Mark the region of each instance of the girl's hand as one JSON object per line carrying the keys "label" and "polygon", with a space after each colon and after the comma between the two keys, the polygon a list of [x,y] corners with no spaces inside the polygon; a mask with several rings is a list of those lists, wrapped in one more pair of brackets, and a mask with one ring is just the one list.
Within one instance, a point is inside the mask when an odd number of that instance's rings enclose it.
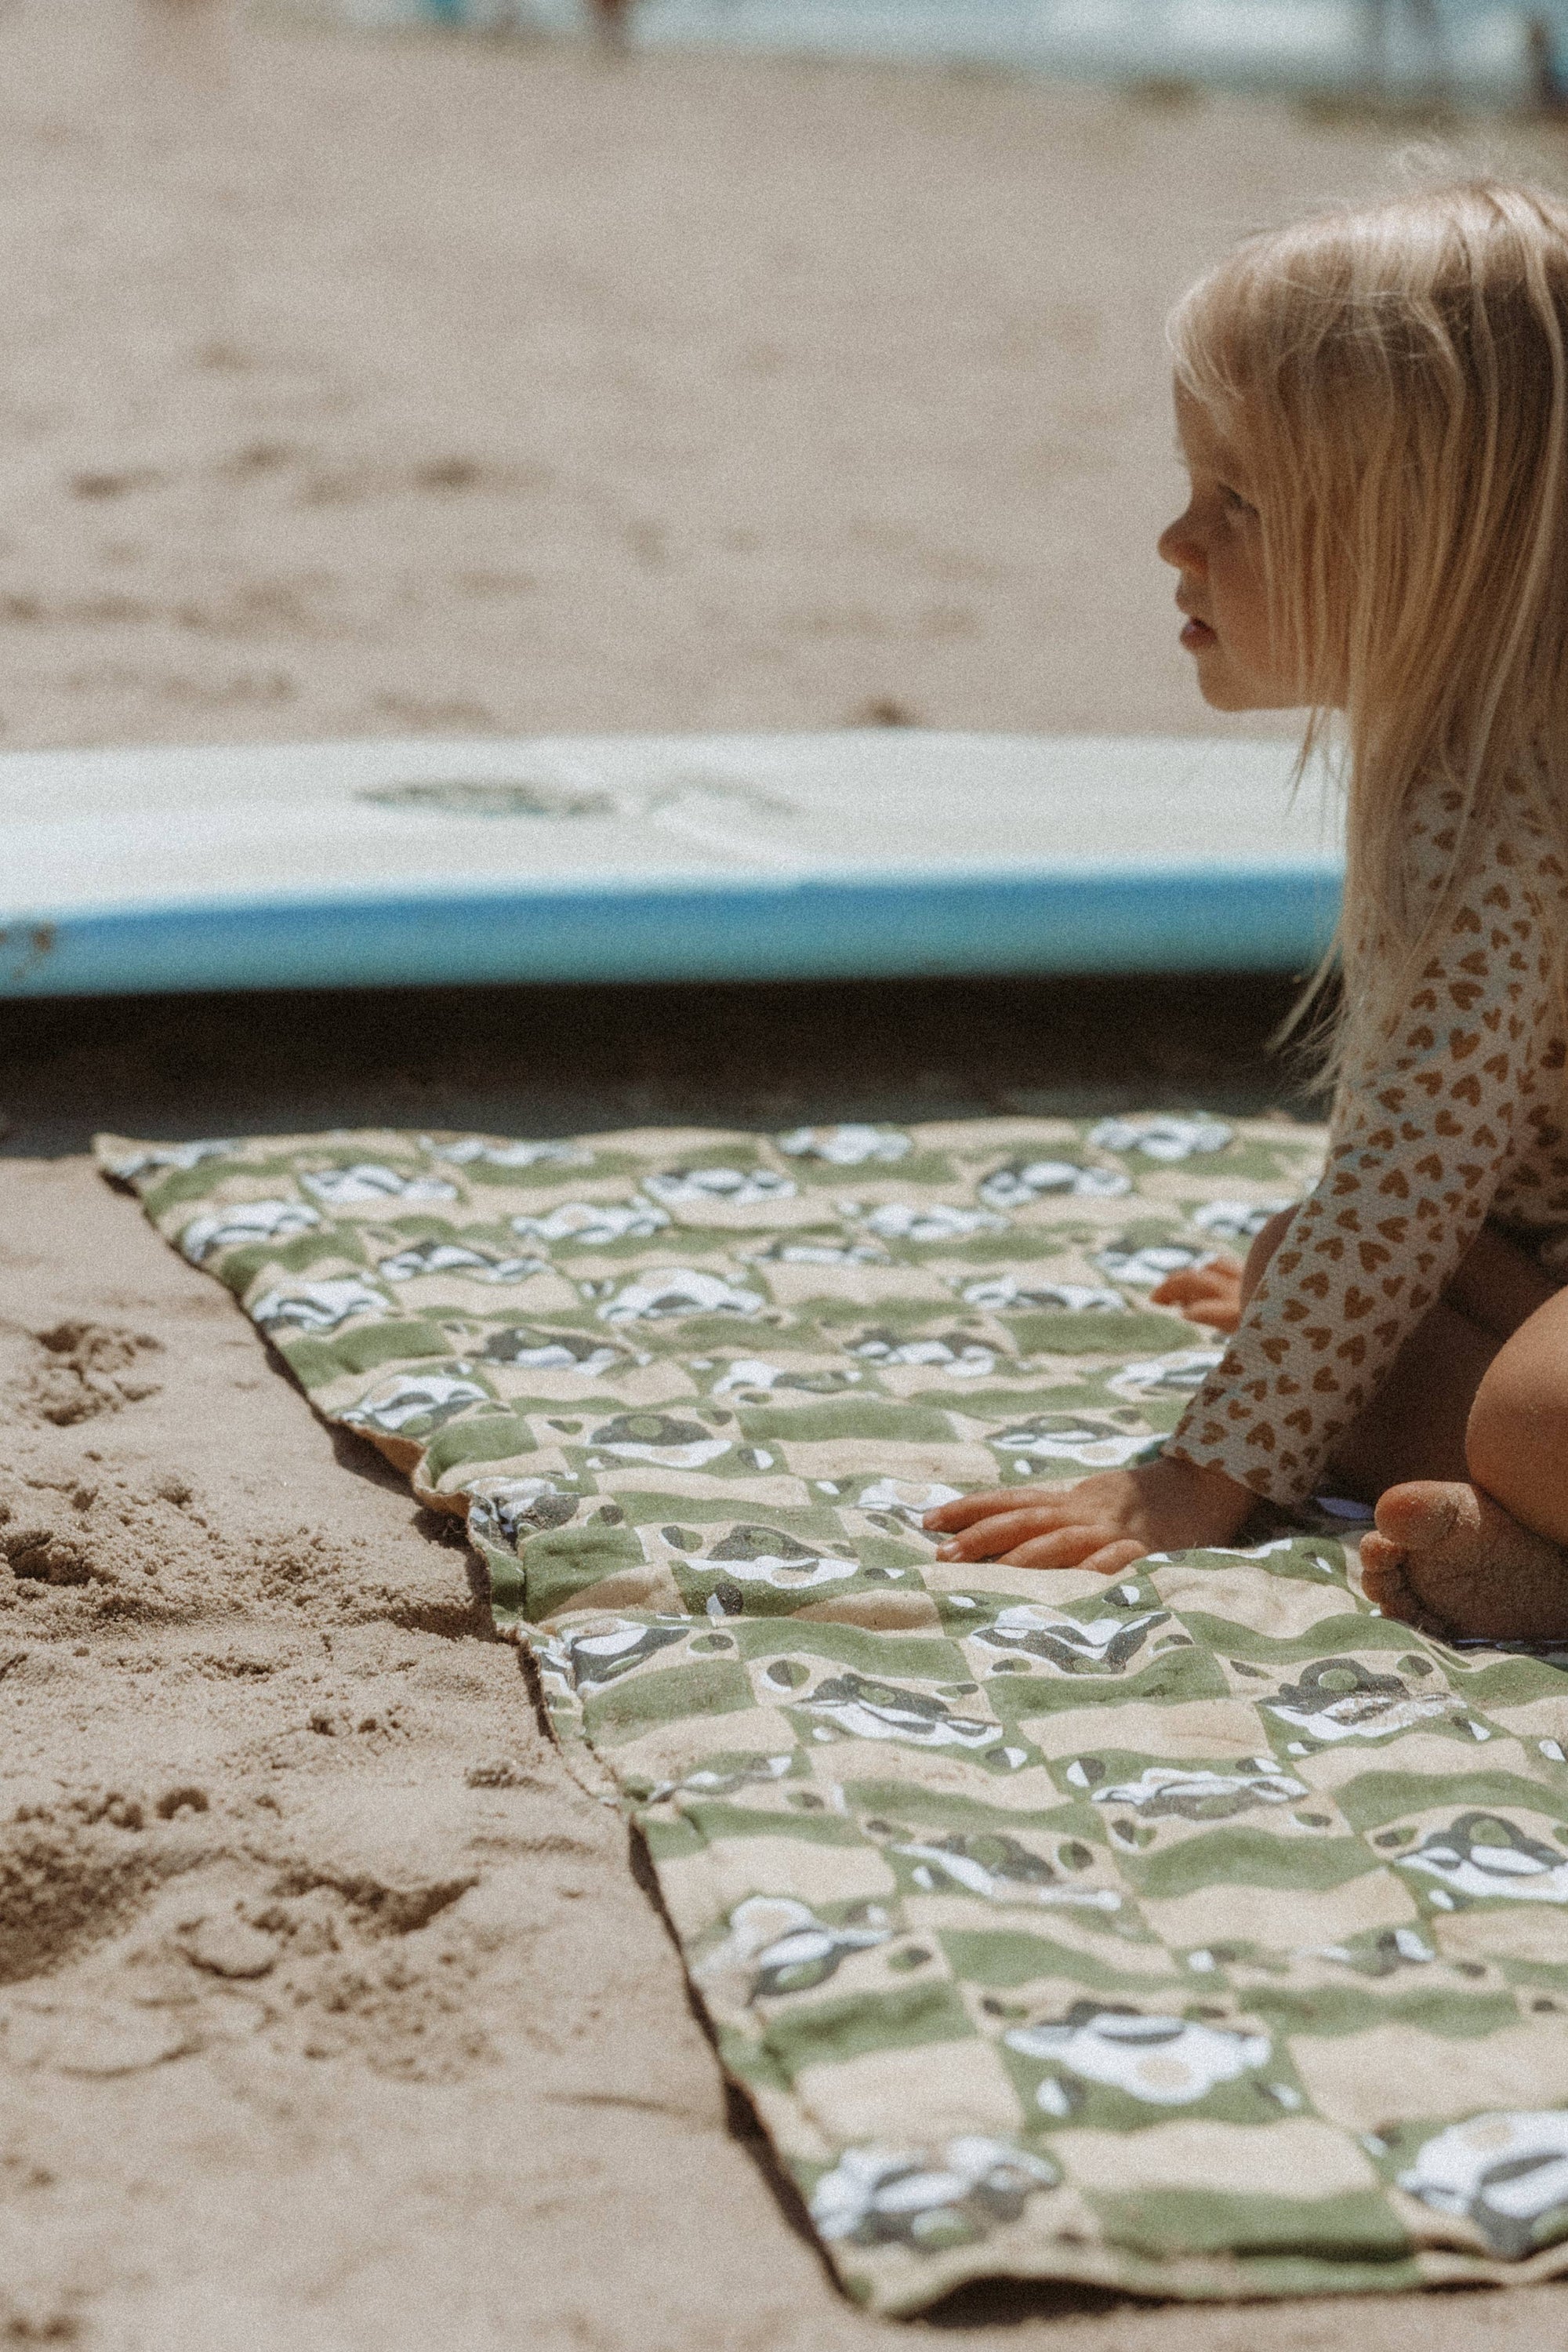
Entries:
{"label": "girl's hand", "polygon": [[1007,1565],[1046,1569],[1085,1567],[1112,1577],[1151,1551],[1170,1551],[1225,1543],[1236,1533],[1258,1499],[1251,1491],[1221,1473],[1163,1456],[1133,1468],[1097,1474],[1068,1485],[984,1490],[926,1513],[924,1528],[949,1538],[939,1546],[938,1559],[967,1561],[999,1560]]}
{"label": "girl's hand", "polygon": [[1242,1318],[1242,1283],[1244,1269],[1242,1260],[1224,1252],[1204,1265],[1171,1275],[1151,1292],[1151,1304],[1180,1307],[1187,1320],[1227,1332],[1237,1329]]}

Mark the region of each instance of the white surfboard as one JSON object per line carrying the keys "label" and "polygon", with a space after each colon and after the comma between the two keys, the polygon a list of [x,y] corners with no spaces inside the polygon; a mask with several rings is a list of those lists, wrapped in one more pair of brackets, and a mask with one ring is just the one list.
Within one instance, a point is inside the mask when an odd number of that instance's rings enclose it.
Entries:
{"label": "white surfboard", "polygon": [[0,758],[0,994],[19,996],[354,985],[1307,969],[1326,946],[1336,917],[1342,864],[1327,793],[1316,784],[1292,796],[1290,745],[1180,739],[1037,738],[870,730],[816,735],[567,738],[29,753]]}

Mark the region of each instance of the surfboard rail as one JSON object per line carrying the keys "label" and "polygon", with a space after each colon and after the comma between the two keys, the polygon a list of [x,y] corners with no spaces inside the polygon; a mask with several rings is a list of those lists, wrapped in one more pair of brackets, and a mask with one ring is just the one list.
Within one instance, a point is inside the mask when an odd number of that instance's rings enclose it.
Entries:
{"label": "surfboard rail", "polygon": [[1307,970],[1327,947],[1337,915],[1342,865],[1320,786],[1292,795],[1289,745],[1204,739],[1028,738],[887,730],[808,735],[437,740],[10,754],[0,760],[0,990],[6,997],[541,982],[737,981],[978,974]]}

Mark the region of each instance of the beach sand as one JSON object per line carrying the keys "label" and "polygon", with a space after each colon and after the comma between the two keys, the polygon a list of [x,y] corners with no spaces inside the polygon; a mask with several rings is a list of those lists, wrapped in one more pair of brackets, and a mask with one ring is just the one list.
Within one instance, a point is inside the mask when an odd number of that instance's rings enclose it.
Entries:
{"label": "beach sand", "polygon": [[[234,30],[226,64],[189,5],[153,27],[105,0],[33,0],[0,17],[0,235],[8,310],[0,355],[0,744],[432,731],[833,726],[887,708],[944,727],[1168,730],[1202,727],[1148,542],[1173,497],[1159,321],[1181,282],[1233,233],[1378,175],[1390,133],[1228,103],[1173,108],[975,75],[344,41]],[[539,1729],[515,1654],[491,1639],[465,1550],[364,1448],[326,1433],[217,1285],[179,1262],[83,1157],[93,1124],[167,1134],[378,1119],[539,1130],[630,1118],[745,1118],[1267,1093],[1257,1045],[1282,991],[984,988],[551,994],[28,1011],[4,1018],[0,1162],[0,2342],[184,2352],[865,2352],[891,2336],[838,2300],[708,2044],[624,1827],[574,1787]],[[966,2297],[940,2341],[1091,2352],[1501,2352],[1568,2333],[1568,2292],[1185,2311],[1005,2287]]]}

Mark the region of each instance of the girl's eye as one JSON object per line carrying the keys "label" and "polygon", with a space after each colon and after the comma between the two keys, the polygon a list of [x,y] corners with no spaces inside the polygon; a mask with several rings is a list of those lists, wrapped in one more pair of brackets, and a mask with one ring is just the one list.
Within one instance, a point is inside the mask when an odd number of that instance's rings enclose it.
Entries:
{"label": "girl's eye", "polygon": [[1228,485],[1220,484],[1219,488],[1222,501],[1229,510],[1246,516],[1254,516],[1258,509]]}

